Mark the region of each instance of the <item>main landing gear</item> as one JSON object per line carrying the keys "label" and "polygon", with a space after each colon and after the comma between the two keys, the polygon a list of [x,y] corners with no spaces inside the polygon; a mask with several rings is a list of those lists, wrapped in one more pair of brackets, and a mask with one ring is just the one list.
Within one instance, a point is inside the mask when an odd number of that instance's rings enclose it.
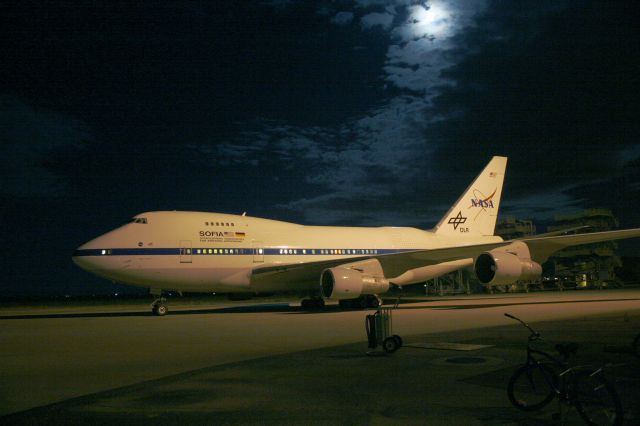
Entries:
{"label": "main landing gear", "polygon": [[152,314],[156,316],[163,316],[167,314],[168,310],[167,306],[165,305],[166,301],[166,298],[162,297],[162,290],[151,290],[152,295],[156,296],[156,298],[151,305],[152,310]]}
{"label": "main landing gear", "polygon": [[[364,295],[354,299],[345,299],[339,300],[339,306],[343,309],[355,310],[354,309],[359,310],[369,308],[378,308],[383,304],[382,299],[376,295]],[[301,307],[304,309],[321,309],[325,307],[325,300],[321,297],[310,297],[301,301]]]}
{"label": "main landing gear", "polygon": [[304,309],[320,309],[324,308],[325,304],[324,299],[320,297],[312,297],[314,298],[303,299],[301,302],[301,307]]}
{"label": "main landing gear", "polygon": [[344,309],[356,309],[377,308],[382,305],[382,300],[376,295],[366,295],[353,299],[343,299],[339,301],[339,306]]}

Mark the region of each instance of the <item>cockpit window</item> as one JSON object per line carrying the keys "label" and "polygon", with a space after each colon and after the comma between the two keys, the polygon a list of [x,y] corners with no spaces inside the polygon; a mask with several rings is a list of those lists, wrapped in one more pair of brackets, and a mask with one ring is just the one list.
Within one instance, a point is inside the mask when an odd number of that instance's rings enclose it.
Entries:
{"label": "cockpit window", "polygon": [[133,218],[124,224],[132,223],[147,224],[147,218],[136,217],[134,218]]}

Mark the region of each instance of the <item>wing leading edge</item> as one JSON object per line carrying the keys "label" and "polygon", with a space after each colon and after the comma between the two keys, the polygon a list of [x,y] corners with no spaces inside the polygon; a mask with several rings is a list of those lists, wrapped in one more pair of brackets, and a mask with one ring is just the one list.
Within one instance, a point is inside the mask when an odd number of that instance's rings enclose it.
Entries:
{"label": "wing leading edge", "polygon": [[268,289],[272,284],[285,282],[294,283],[300,287],[312,287],[318,285],[320,276],[325,269],[362,262],[372,259],[379,260],[385,275],[393,284],[404,285],[424,281],[431,278],[419,279],[427,274],[432,278],[472,265],[475,258],[483,252],[507,245],[509,242],[495,242],[495,243],[471,245],[459,247],[419,250],[399,253],[335,259],[320,261],[300,263],[261,265],[253,269],[251,273],[251,286],[259,290]]}
{"label": "wing leading edge", "polygon": [[520,240],[528,245],[530,251],[532,260],[541,263],[545,262],[552,254],[564,248],[577,245],[590,244],[606,241],[616,240],[640,237],[640,227],[631,229],[599,232],[582,234],[555,236],[525,238]]}
{"label": "wing leading edge", "polygon": [[258,289],[267,288],[274,282],[286,282],[295,283],[304,287],[312,287],[318,285],[320,275],[326,269],[375,259],[379,261],[385,276],[392,284],[405,285],[417,283],[467,267],[471,267],[480,254],[490,251],[501,250],[508,252],[515,243],[525,243],[529,250],[530,259],[538,263],[543,263],[554,253],[567,247],[616,240],[640,237],[640,228],[572,235],[537,237],[506,241],[446,248],[420,250],[390,254],[336,259],[303,263],[262,265],[253,269],[251,275],[251,285]]}

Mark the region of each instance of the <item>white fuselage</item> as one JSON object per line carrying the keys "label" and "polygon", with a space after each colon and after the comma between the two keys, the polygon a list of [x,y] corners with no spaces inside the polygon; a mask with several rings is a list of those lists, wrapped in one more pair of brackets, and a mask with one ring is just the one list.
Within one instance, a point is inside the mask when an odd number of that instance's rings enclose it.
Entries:
{"label": "white fuselage", "polygon": [[[311,290],[318,286],[319,276],[309,281],[276,280],[258,285],[252,282],[251,274],[256,268],[272,266],[341,259],[348,263],[349,259],[419,250],[453,247],[501,241],[500,237],[489,237],[462,235],[455,238],[413,228],[382,227],[378,228],[309,226],[244,216],[198,212],[149,212],[138,215],[133,221],[88,242],[77,249],[72,260],[79,266],[102,277],[118,282],[157,289],[200,292],[241,292]],[[401,273],[404,269],[392,270],[385,269],[385,277]]]}

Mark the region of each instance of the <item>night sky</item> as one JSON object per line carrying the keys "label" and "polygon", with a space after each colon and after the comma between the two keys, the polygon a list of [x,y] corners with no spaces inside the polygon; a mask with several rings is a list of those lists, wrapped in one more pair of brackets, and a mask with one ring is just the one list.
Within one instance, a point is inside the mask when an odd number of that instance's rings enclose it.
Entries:
{"label": "night sky", "polygon": [[501,213],[545,222],[560,214],[592,207],[611,208],[623,227],[640,226],[640,11],[637,1],[325,1],[255,1],[72,2],[3,2],[0,6],[0,211],[4,252],[0,296],[86,294],[123,290],[78,269],[70,260],[74,248],[141,212],[152,210],[199,210],[252,215],[306,224],[432,227],[494,154],[510,157]]}

